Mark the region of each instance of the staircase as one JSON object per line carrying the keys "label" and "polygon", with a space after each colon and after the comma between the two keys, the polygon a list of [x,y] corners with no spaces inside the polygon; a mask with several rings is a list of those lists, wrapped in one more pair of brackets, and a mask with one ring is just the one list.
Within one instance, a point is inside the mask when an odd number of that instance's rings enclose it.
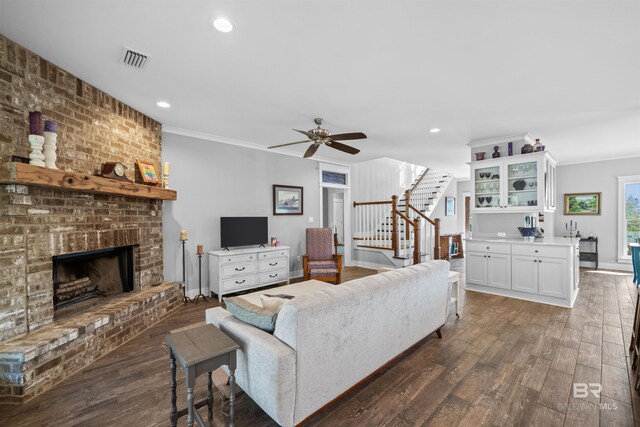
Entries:
{"label": "staircase", "polygon": [[392,195],[391,200],[372,202],[354,202],[356,222],[354,236],[355,248],[362,250],[378,251],[397,267],[409,265],[433,258],[440,258],[439,241],[439,219],[432,220],[431,216],[434,210],[452,179],[450,174],[426,169],[405,192],[401,199]]}

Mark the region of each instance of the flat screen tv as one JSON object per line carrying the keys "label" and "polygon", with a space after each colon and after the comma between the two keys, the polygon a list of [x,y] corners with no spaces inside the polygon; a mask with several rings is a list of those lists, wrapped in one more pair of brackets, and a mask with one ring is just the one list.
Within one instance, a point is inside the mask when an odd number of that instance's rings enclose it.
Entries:
{"label": "flat screen tv", "polygon": [[221,237],[221,247],[226,248],[243,246],[262,245],[268,243],[268,217],[220,217]]}

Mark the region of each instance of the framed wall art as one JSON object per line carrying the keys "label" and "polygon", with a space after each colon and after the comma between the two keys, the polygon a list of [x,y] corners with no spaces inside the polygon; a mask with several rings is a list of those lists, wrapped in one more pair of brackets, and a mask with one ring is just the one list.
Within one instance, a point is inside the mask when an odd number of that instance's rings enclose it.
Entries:
{"label": "framed wall art", "polygon": [[155,185],[159,184],[159,180],[157,171],[153,163],[139,160],[136,160],[137,165],[142,179],[144,183],[149,184]]}
{"label": "framed wall art", "polygon": [[564,193],[564,215],[601,215],[601,192],[594,193]]}
{"label": "framed wall art", "polygon": [[273,185],[273,215],[303,215],[303,187],[283,185]]}
{"label": "framed wall art", "polygon": [[454,197],[445,197],[445,216],[452,216],[456,214],[455,209],[456,202],[456,198]]}

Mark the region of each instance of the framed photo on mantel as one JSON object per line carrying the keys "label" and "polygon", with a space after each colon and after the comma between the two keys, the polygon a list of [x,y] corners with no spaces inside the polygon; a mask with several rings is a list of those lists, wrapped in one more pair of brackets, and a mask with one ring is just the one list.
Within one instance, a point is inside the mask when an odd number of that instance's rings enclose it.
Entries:
{"label": "framed photo on mantel", "polygon": [[273,215],[303,215],[303,187],[283,185],[273,185]]}
{"label": "framed photo on mantel", "polygon": [[136,160],[139,172],[142,179],[145,184],[158,185],[160,181],[159,182],[158,174],[155,167],[153,163],[139,160]]}

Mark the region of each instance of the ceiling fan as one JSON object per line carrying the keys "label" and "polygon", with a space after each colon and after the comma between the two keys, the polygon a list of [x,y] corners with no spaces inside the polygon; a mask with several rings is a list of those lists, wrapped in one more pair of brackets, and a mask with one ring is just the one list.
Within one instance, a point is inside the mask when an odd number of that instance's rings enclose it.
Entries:
{"label": "ceiling fan", "polygon": [[337,142],[343,140],[349,140],[366,139],[367,137],[364,133],[360,132],[347,133],[331,135],[331,132],[325,129],[321,128],[323,122],[323,118],[315,118],[314,121],[318,128],[305,131],[294,129],[292,129],[308,137],[308,140],[301,141],[277,145],[268,147],[269,149],[309,142],[313,143],[306,151],[303,157],[306,158],[313,156],[318,149],[320,145],[325,145],[343,152],[355,155],[360,151],[359,149]]}

